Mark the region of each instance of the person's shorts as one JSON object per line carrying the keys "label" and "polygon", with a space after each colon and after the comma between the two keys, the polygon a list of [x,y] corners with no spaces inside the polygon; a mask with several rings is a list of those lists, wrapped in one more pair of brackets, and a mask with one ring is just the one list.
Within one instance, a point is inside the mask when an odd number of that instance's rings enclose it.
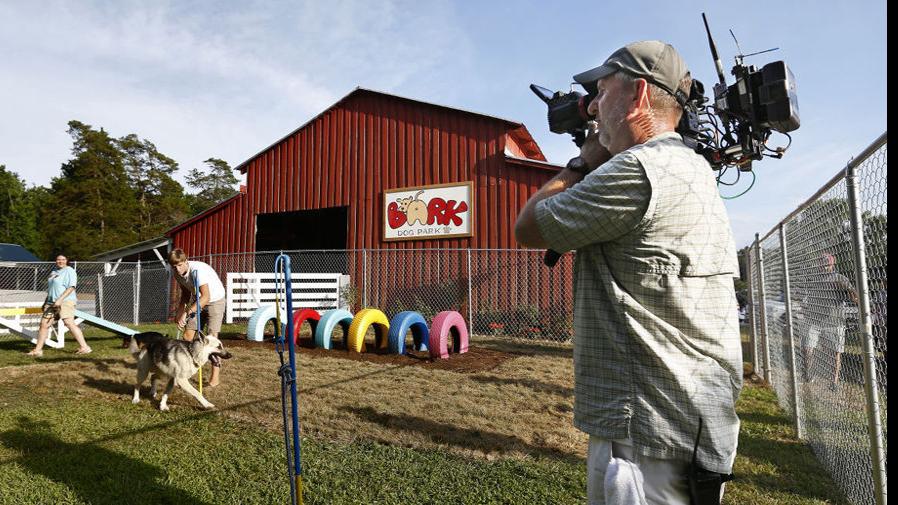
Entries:
{"label": "person's shorts", "polygon": [[[218,335],[220,331],[225,313],[226,300],[223,298],[207,305],[204,309],[199,322],[207,326],[208,330],[208,334],[214,335]],[[197,318],[195,317],[188,322],[187,329],[197,330]]]}
{"label": "person's shorts", "polygon": [[845,327],[824,327],[810,326],[808,329],[804,347],[809,348],[816,348],[818,344],[822,345],[829,350],[840,353],[844,352],[845,344]]}
{"label": "person's shorts", "polygon": [[73,318],[75,310],[76,304],[75,300],[63,300],[58,308],[58,312],[53,307],[53,303],[45,303],[42,309],[43,310],[42,319],[53,319],[58,318],[63,320]]}

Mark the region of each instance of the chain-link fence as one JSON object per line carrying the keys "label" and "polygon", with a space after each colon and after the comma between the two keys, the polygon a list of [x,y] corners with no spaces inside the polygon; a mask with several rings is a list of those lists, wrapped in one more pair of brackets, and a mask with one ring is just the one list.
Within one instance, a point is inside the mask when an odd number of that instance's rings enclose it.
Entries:
{"label": "chain-link fence", "polygon": [[756,372],[771,383],[783,408],[794,415],[797,434],[808,441],[823,464],[853,503],[886,503],[887,421],[887,138],[884,134],[803,205],[763,237],[758,236],[749,253],[752,347]]}
{"label": "chain-link fence", "polygon": [[[405,310],[420,312],[428,321],[440,311],[453,310],[467,318],[472,334],[505,336],[514,339],[565,343],[571,341],[573,330],[573,290],[572,281],[573,255],[566,255],[552,270],[542,265],[542,252],[530,250],[418,249],[372,249],[367,250],[287,251],[294,272],[313,273],[339,273],[349,277],[349,281],[339,294],[340,303],[355,311],[368,307],[378,308],[389,316]],[[207,262],[225,279],[228,272],[273,272],[276,258],[280,252],[258,252],[243,254],[210,255],[194,258]]]}
{"label": "chain-link fence", "polygon": [[[168,272],[161,264],[74,262],[70,264],[77,272],[76,310],[112,321],[136,324],[143,322],[158,322],[168,319],[167,304],[170,278]],[[40,307],[47,296],[48,278],[56,263],[50,262],[18,263],[0,262],[0,307]],[[0,324],[0,335],[9,332]]]}
{"label": "chain-link fence", "polygon": [[[571,340],[573,331],[573,255],[566,255],[552,270],[542,265],[542,252],[531,250],[396,249],[376,250],[288,251],[294,273],[339,273],[349,278],[338,294],[339,305],[357,311],[367,307],[379,308],[389,316],[408,310],[419,312],[428,320],[444,310],[458,311],[467,319],[472,334],[502,336],[514,339],[566,343]],[[78,262],[73,264],[78,274],[78,310],[115,322],[132,324],[165,321],[173,314],[179,295],[172,283],[169,272],[158,263],[102,263]],[[9,263],[0,265],[0,306],[39,306],[46,296],[47,280],[54,263]],[[227,288],[228,273],[273,273],[278,251],[203,256],[192,258],[211,264]],[[304,289],[294,289],[295,296]]]}

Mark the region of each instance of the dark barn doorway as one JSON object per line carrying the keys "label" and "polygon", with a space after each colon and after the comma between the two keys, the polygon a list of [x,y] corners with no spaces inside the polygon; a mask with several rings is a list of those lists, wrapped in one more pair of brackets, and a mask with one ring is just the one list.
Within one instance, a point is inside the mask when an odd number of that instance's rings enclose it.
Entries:
{"label": "dark barn doorway", "polygon": [[256,220],[256,251],[337,250],[329,253],[308,253],[299,258],[291,258],[292,263],[302,262],[302,271],[310,273],[347,273],[347,264],[345,250],[347,246],[348,207],[329,208],[275,213],[258,214]]}

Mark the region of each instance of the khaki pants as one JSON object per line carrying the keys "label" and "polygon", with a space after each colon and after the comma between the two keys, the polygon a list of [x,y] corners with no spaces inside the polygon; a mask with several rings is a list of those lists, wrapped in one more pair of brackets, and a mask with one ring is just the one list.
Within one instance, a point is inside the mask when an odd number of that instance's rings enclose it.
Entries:
{"label": "khaki pants", "polygon": [[[225,311],[226,301],[224,298],[210,303],[204,309],[207,319],[198,322],[207,324],[209,329],[209,334],[213,335],[217,335],[220,333]],[[197,320],[201,318],[194,317],[193,320],[189,321],[187,327],[189,329],[197,330]]]}

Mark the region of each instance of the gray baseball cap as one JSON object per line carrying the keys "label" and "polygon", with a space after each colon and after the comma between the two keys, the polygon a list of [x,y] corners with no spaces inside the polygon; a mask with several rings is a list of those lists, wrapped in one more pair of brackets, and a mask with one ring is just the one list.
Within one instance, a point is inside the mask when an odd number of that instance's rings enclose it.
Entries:
{"label": "gray baseball cap", "polygon": [[595,94],[597,81],[618,71],[623,71],[635,77],[642,78],[660,87],[675,97],[681,105],[685,103],[689,95],[678,90],[680,82],[688,72],[687,66],[676,50],[670,45],[659,40],[633,42],[617,50],[600,66],[573,76],[574,80],[581,85],[591,94]]}

